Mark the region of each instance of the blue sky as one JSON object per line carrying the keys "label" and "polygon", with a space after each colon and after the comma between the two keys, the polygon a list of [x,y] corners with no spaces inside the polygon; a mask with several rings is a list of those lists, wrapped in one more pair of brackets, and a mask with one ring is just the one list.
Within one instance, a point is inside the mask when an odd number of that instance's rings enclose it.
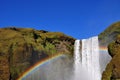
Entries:
{"label": "blue sky", "polygon": [[0,0],[0,27],[13,26],[34,28],[35,29],[41,30],[56,31],[62,32],[75,38],[79,39],[86,38],[97,35],[100,33],[110,25],[115,22],[120,21],[120,0]]}

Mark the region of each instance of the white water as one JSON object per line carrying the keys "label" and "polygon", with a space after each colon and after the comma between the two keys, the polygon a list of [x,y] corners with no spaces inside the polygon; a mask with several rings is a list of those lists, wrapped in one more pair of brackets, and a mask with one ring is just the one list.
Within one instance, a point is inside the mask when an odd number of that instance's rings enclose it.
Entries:
{"label": "white water", "polygon": [[[99,49],[99,45],[98,38],[96,35],[96,37],[88,38],[90,39],[77,40],[75,41],[74,52],[74,64],[72,62],[73,61],[66,56],[65,55],[54,60],[52,60],[48,62],[42,66],[39,66],[36,70],[36,67],[31,73],[27,74],[28,75],[24,77],[20,80],[101,80],[101,75],[105,68],[107,64],[110,60],[111,59],[110,56],[109,56],[107,51],[103,52],[102,53]],[[73,64],[74,66],[74,70],[73,68]]]}
{"label": "white water", "polygon": [[79,80],[81,73],[81,66],[80,53],[80,40],[76,40],[75,43],[75,45],[74,54],[75,52],[74,57],[74,61],[75,61],[74,66],[75,70],[74,68],[75,75],[74,73],[74,79]]}
{"label": "white water", "polygon": [[74,71],[75,77],[74,75],[74,80],[101,80],[101,72],[99,60],[99,46],[98,37],[96,37],[98,36],[87,39],[83,39],[80,44],[80,40],[76,40],[75,43],[74,59]]}

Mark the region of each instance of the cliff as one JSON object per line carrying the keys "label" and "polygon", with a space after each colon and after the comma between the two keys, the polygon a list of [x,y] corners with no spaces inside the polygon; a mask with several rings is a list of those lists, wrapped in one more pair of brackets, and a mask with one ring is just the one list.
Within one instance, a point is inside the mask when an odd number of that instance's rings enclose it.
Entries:
{"label": "cliff", "polygon": [[110,61],[102,75],[102,80],[120,80],[120,22],[116,22],[118,23],[115,23],[109,27],[103,32],[99,35],[100,45],[104,46],[108,46],[108,51],[112,58],[112,60]]}
{"label": "cliff", "polygon": [[42,30],[37,30],[26,28],[27,29],[21,28],[9,27],[11,28],[1,28],[0,31],[0,80],[14,80],[23,72],[32,65],[44,58],[46,58],[53,55],[58,54],[65,54],[72,55],[73,53],[73,49],[74,41],[75,39],[62,33],[58,32],[50,32]]}
{"label": "cliff", "polygon": [[100,44],[100,45],[105,46],[106,46],[111,42],[115,40],[118,34],[120,34],[120,22],[117,22],[113,24],[108,27],[108,28],[98,35],[99,36]]}
{"label": "cliff", "polygon": [[102,80],[120,80],[120,35],[119,35],[116,40],[109,44],[108,47],[109,54],[111,55],[112,59],[108,65],[107,65],[106,69],[103,73],[103,75]]}

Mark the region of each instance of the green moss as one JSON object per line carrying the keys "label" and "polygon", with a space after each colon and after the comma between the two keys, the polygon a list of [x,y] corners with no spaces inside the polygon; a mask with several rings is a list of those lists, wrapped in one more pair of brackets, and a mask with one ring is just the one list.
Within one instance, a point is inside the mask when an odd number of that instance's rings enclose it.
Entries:
{"label": "green moss", "polygon": [[[42,30],[36,30],[28,28],[21,28],[9,27],[11,28],[6,28],[0,29],[0,55],[3,55],[1,56],[0,57],[0,61],[5,62],[6,62],[6,67],[7,65],[8,69],[4,69],[4,67],[0,67],[2,70],[6,71],[11,75],[2,74],[2,76],[6,76],[8,78],[6,79],[5,77],[5,80],[12,78],[9,80],[14,80],[20,75],[28,68],[40,60],[41,60],[50,56],[61,53],[63,54],[67,54],[71,55],[74,53],[72,52],[71,52],[74,46],[74,44],[73,44],[75,39],[62,33],[58,32],[50,32]],[[0,65],[3,65],[1,62]],[[1,80],[1,76],[0,78]]]}
{"label": "green moss", "polygon": [[114,46],[114,42],[113,42],[111,43],[110,43],[108,47],[108,51],[111,56],[114,56],[115,55],[114,50],[115,52]]}
{"label": "green moss", "polygon": [[101,33],[100,33],[98,37],[99,37],[100,43],[100,45],[105,45],[105,46],[109,44],[111,42],[115,40],[118,34],[120,34],[120,22],[117,22],[115,23],[110,26],[105,30]]}
{"label": "green moss", "polygon": [[116,40],[109,44],[108,49],[109,53],[112,57],[112,59],[108,65],[107,65],[106,69],[103,74],[102,79],[103,80],[119,80],[120,78],[120,49],[119,36],[116,38]]}
{"label": "green moss", "polygon": [[44,50],[48,53],[50,53],[47,55],[54,55],[56,53],[56,49],[54,45],[50,43],[47,42]]}
{"label": "green moss", "polygon": [[109,63],[106,68],[106,71],[103,72],[102,80],[111,80],[112,72],[113,65],[110,63]]}

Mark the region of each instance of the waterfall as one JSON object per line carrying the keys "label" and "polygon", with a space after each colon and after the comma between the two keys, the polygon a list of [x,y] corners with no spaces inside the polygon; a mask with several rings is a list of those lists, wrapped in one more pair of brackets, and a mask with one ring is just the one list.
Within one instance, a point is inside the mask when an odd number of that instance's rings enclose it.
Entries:
{"label": "waterfall", "polygon": [[76,40],[75,43],[74,54],[75,52],[74,57],[74,62],[75,60],[74,67],[75,67],[74,72],[75,72],[74,77],[76,80],[79,80],[79,76],[81,75],[80,71],[81,73],[80,69],[81,71],[81,66],[80,53],[80,40]]}
{"label": "waterfall", "polygon": [[75,77],[74,75],[74,80],[101,80],[101,73],[100,69],[99,56],[99,46],[98,37],[96,36],[97,37],[93,37],[88,39],[84,39],[80,41],[81,40],[76,40],[75,43],[74,59],[74,73]]}
{"label": "waterfall", "polygon": [[63,55],[55,57],[44,62],[43,64],[39,64],[38,66],[34,68],[27,74],[20,79],[18,80],[101,80],[101,75],[104,70],[106,66],[110,60],[111,59],[107,51],[107,49],[104,50],[104,53],[103,51],[101,52],[99,45],[98,36],[93,37],[88,39],[77,40],[75,41],[74,50],[74,64],[73,61],[73,57],[72,59],[67,56],[68,55]]}

